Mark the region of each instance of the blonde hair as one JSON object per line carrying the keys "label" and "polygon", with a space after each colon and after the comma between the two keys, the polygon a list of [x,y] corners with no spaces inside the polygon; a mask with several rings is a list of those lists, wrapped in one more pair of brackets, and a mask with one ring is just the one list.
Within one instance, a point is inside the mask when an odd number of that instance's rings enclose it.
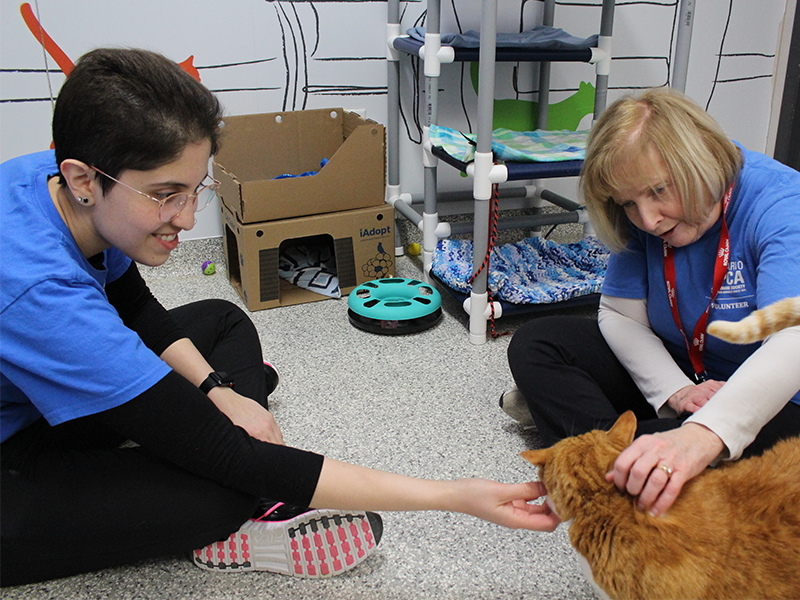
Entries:
{"label": "blonde hair", "polygon": [[613,251],[618,252],[624,249],[629,239],[629,222],[622,207],[613,202],[612,194],[627,185],[640,184],[644,181],[643,169],[639,168],[652,149],[657,151],[662,158],[682,204],[687,223],[701,223],[714,205],[720,201],[741,168],[743,161],[740,151],[710,115],[682,93],[664,88],[648,90],[638,97],[628,96],[614,102],[603,112],[589,135],[586,154],[580,178],[580,186],[590,218],[601,240]]}

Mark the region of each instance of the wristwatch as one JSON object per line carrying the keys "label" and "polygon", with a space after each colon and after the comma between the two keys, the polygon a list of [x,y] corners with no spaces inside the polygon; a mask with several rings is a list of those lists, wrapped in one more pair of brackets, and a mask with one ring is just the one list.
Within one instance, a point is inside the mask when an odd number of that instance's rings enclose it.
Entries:
{"label": "wristwatch", "polygon": [[234,384],[234,381],[228,377],[227,373],[223,372],[211,372],[208,376],[199,386],[200,390],[207,394],[212,389],[215,387],[221,386],[233,388]]}

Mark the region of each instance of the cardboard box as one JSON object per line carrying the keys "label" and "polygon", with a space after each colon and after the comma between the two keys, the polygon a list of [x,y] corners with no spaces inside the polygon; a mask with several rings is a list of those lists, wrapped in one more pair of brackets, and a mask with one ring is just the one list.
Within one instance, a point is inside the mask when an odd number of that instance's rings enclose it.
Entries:
{"label": "cardboard box", "polygon": [[[225,117],[221,149],[215,157],[214,176],[222,183],[217,193],[223,202],[244,224],[316,214],[329,213],[381,205],[385,202],[385,131],[382,125],[340,108]],[[314,176],[273,179],[284,174],[297,175],[317,170]],[[320,167],[323,158],[328,160],[324,167]]]}
{"label": "cardboard box", "polygon": [[252,311],[328,299],[322,295],[293,285],[280,277],[278,271],[279,258],[282,245],[307,238],[326,235],[333,243],[337,274],[342,294],[346,295],[355,287],[370,280],[393,276],[395,264],[391,253],[394,246],[394,208],[384,202],[377,207],[290,219],[248,224],[241,223],[226,205],[222,205],[224,233],[223,242],[229,281],[239,294],[247,308]]}

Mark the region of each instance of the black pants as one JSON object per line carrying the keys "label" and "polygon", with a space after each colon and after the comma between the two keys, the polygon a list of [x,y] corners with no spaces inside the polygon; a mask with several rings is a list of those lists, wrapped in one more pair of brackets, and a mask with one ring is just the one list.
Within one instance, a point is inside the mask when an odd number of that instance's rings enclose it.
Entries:
{"label": "black pants", "polygon": [[[566,437],[582,434],[593,429],[609,429],[624,411],[633,410],[638,420],[637,435],[674,429],[684,422],[682,418],[660,419],[638,389],[632,379],[605,341],[594,318],[568,317],[541,317],[524,325],[515,333],[508,349],[509,365],[518,388],[525,398],[544,444],[549,446]],[[785,408],[762,429],[755,441],[744,451],[744,456],[759,454],[782,439],[800,434],[800,406],[790,401]]]}
{"label": "black pants", "polygon": [[[252,515],[259,499],[182,470],[138,447],[118,448],[122,439],[89,416],[53,428],[42,419],[0,445],[2,464],[0,528],[0,577],[4,586],[46,580],[123,564],[147,558],[185,553],[227,537]],[[266,383],[258,335],[250,319],[233,304],[209,299],[170,311],[214,369],[227,372],[235,379],[237,392],[266,404]],[[125,357],[108,357],[114,361]]]}

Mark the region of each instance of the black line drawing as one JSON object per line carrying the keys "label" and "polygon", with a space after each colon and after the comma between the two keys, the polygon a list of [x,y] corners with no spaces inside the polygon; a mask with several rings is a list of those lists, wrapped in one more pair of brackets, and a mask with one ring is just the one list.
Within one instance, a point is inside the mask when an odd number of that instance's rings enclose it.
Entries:
{"label": "black line drawing", "polygon": [[[244,66],[278,64],[283,61],[283,82],[269,85],[226,84],[212,90],[221,94],[235,94],[273,92],[281,94],[280,110],[301,110],[307,107],[311,96],[343,97],[384,95],[387,91],[384,81],[358,80],[358,66],[386,60],[380,49],[370,48],[361,55],[347,56],[334,52],[323,57],[321,28],[337,26],[321,21],[318,6],[353,3],[373,3],[379,0],[264,0],[272,6],[280,32],[280,42],[275,41],[274,56],[247,57],[240,61],[211,64],[195,67],[202,74],[229,70]],[[629,69],[624,65],[645,64],[641,72],[648,74],[641,83],[626,82],[615,85],[613,74],[610,90],[629,90],[668,85],[673,67],[673,51],[679,0],[622,0],[617,3],[618,19],[628,10],[645,8],[664,35],[668,31],[669,45],[650,52],[614,56],[616,66],[611,72],[623,73]],[[748,5],[740,1],[730,0],[716,58],[716,71],[706,103],[707,108],[726,85],[771,78],[775,55],[748,48],[730,48],[736,44],[729,36],[730,25],[737,17],[737,7]],[[6,76],[0,105],[51,102],[51,97],[15,96],[15,90],[30,87],[14,84],[16,78],[47,76],[49,88],[55,88],[49,79],[63,75],[62,71],[48,66],[46,53],[43,68],[1,68],[0,73]],[[409,139],[419,144],[421,128],[420,117],[419,60],[411,58],[412,86],[410,97],[401,113]],[[317,72],[309,68],[314,64],[352,63],[356,77],[352,81],[321,80]],[[467,66],[462,65],[458,94],[460,109],[469,129],[471,125],[467,109],[469,95],[475,93],[471,88]],[[401,23],[408,13],[413,26],[424,25],[426,15],[424,1],[404,3]],[[521,88],[516,70],[508,83],[515,98],[536,92]],[[597,0],[557,0],[559,6],[601,7]],[[462,27],[455,0],[450,0],[452,15],[459,33]],[[528,0],[519,0],[520,24],[523,11]],[[566,88],[553,91],[574,93],[578,88]],[[743,8],[738,14],[748,14]],[[20,18],[19,27],[25,27]]]}

